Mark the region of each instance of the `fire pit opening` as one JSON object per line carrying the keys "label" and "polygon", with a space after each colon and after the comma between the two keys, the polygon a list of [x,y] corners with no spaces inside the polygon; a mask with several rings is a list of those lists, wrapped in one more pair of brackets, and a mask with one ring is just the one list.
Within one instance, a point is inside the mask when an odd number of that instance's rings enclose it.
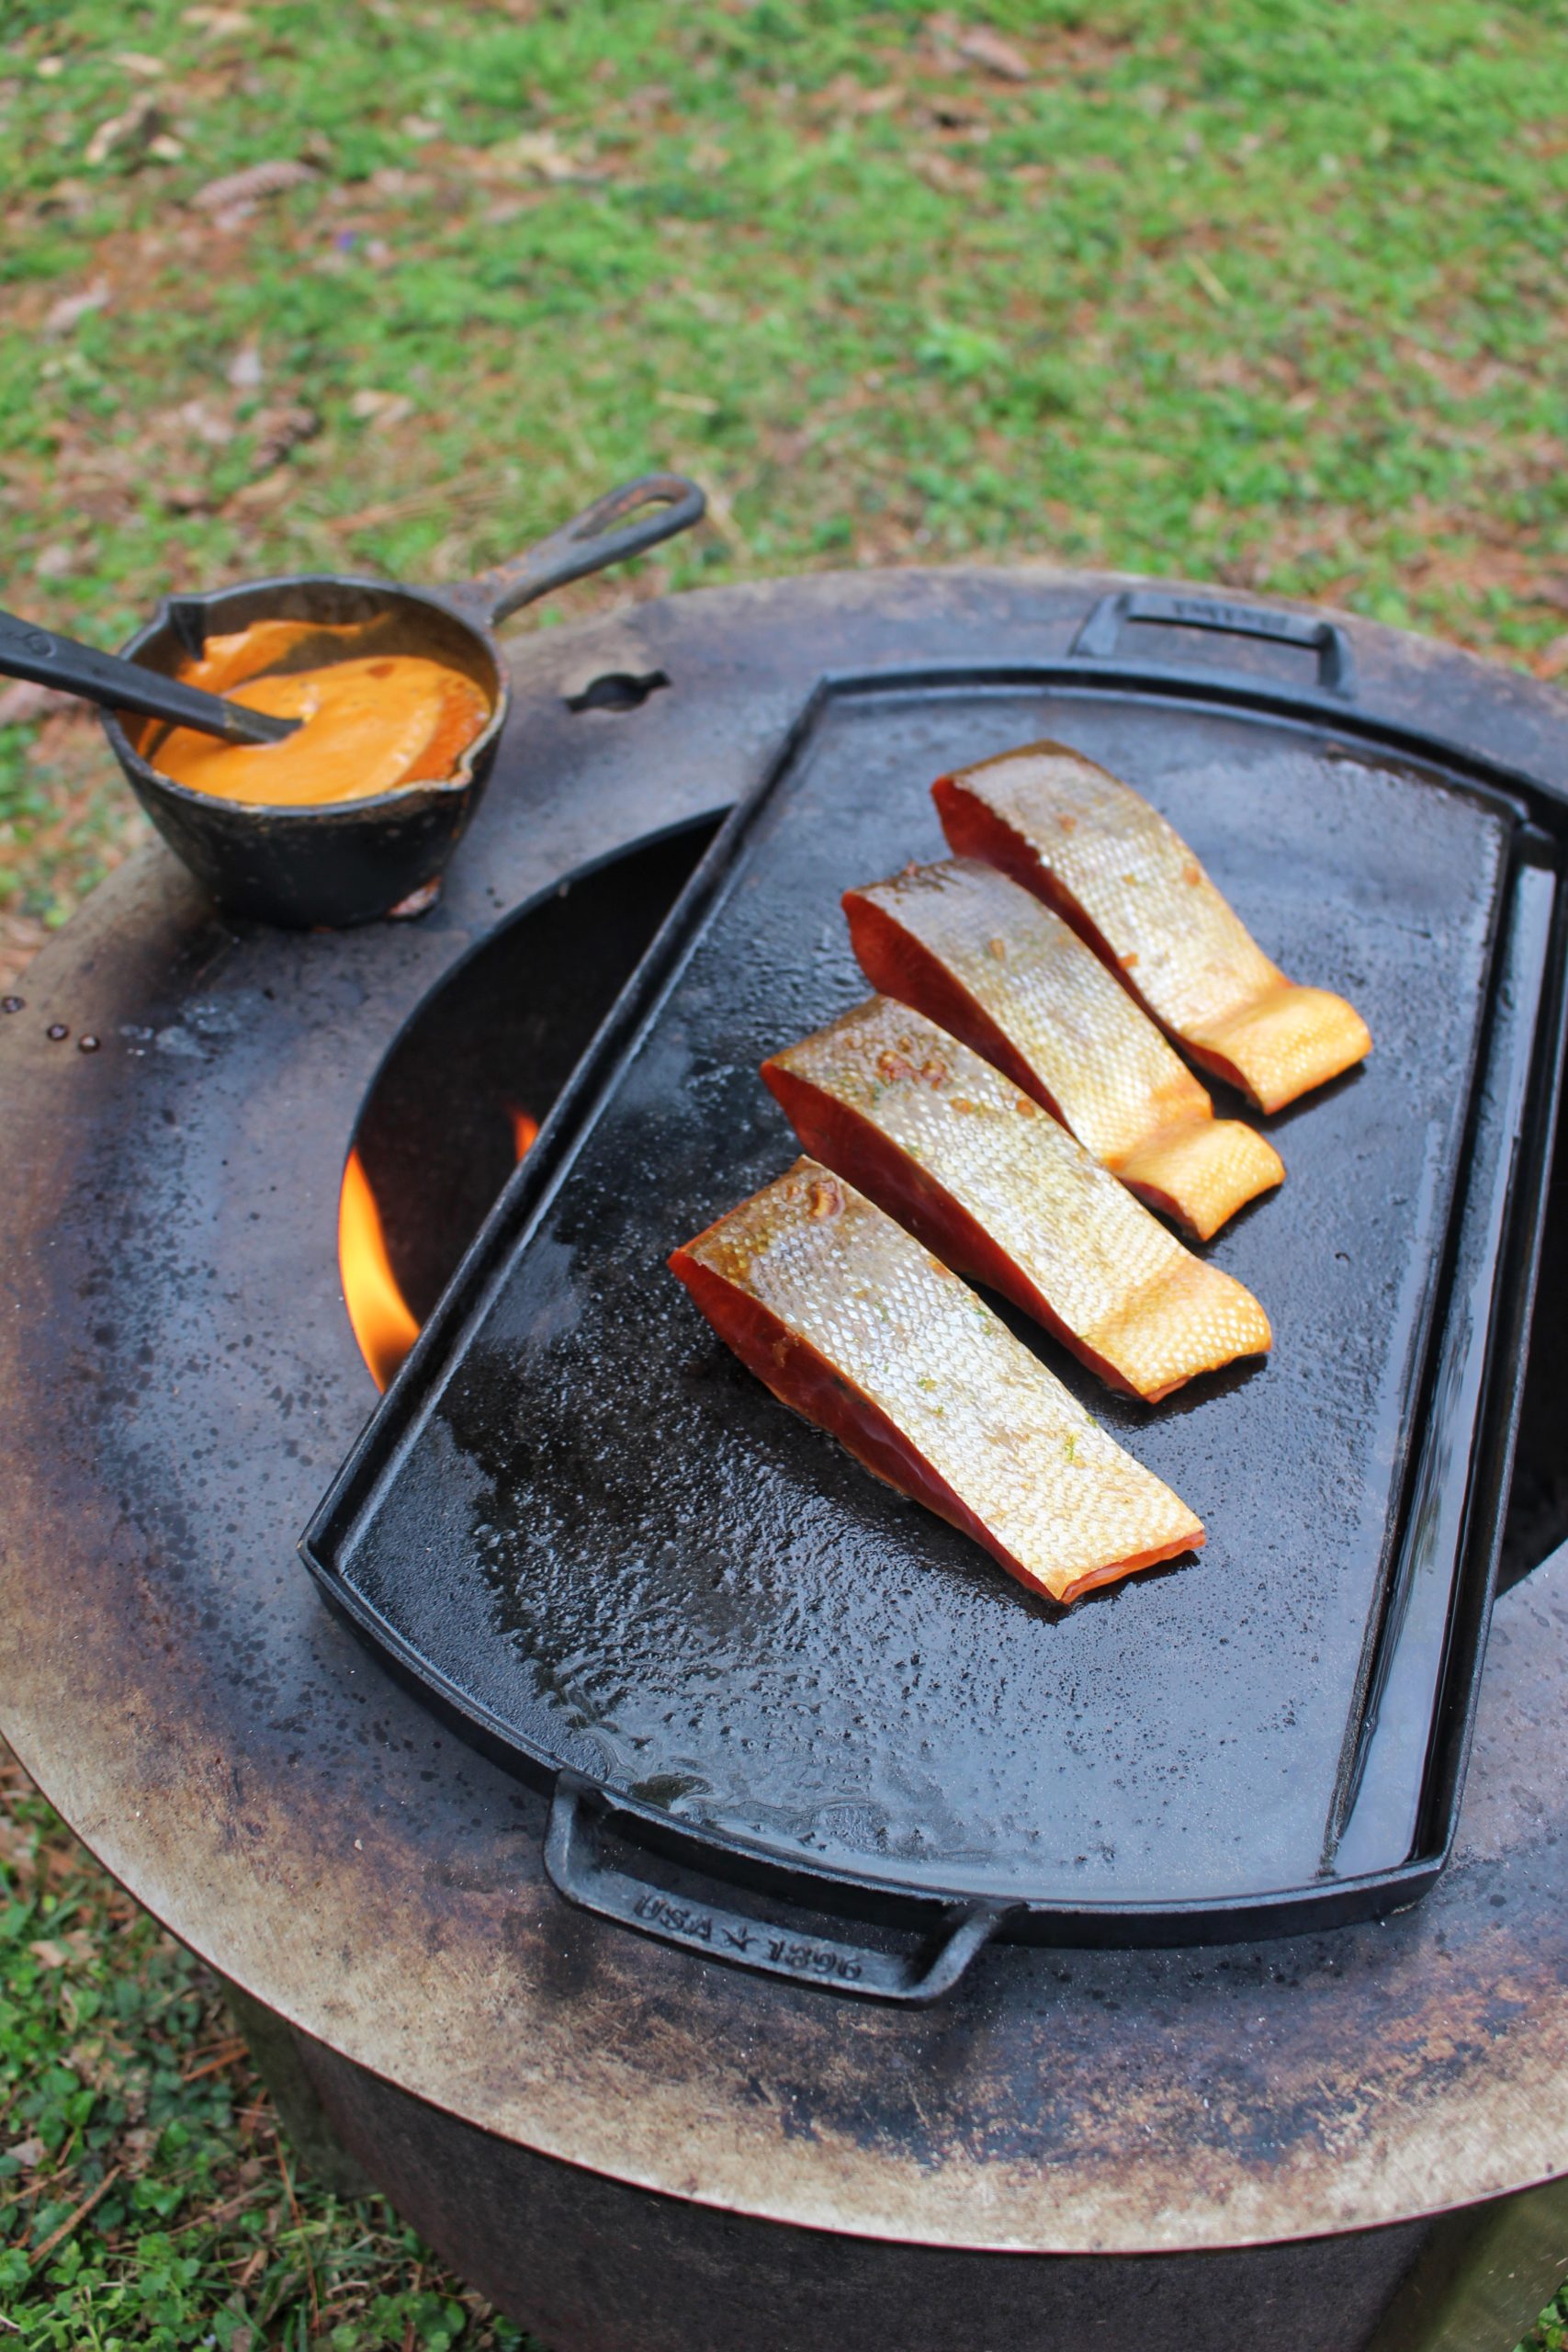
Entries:
{"label": "fire pit opening", "polygon": [[505,922],[450,973],[417,1011],[388,1052],[362,1107],[345,1168],[339,1209],[339,1249],[345,1303],[362,1352],[379,1387],[393,1375],[513,1166],[530,1146],[548,1109],[712,837],[716,817],[665,831],[576,875]]}

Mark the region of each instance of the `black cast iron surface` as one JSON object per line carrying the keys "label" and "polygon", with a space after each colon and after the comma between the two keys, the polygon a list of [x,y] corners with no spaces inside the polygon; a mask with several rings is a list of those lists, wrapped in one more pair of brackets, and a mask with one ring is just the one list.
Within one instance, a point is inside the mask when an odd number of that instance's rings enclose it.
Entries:
{"label": "black cast iron surface", "polygon": [[[1509,862],[1517,812],[1405,763],[1393,766],[1277,718],[954,676],[832,693],[763,795],[720,839],[599,1057],[599,1101],[569,1126],[554,1120],[310,1538],[312,1557],[358,1620],[513,1749],[700,1833],[704,1854],[771,1853],[804,1878],[1032,1906],[1035,1932],[1246,1933],[1256,1905],[1298,1927],[1319,1903],[1383,1909],[1428,1884],[1451,1822],[1432,1819],[1413,1859],[1428,1764],[1457,1797],[1457,1760],[1430,1739],[1460,1565],[1478,1632],[1502,1500],[1466,1535],[1463,1476],[1404,1511],[1413,1431],[1432,1463],[1467,1464],[1485,1437],[1479,1409],[1510,1180],[1538,1181],[1546,1139],[1526,1112],[1554,894],[1550,875]],[[1277,1335],[1274,1359],[1153,1409],[1108,1395],[1058,1346],[1036,1342],[1053,1370],[1209,1523],[1201,1561],[1128,1582],[1065,1615],[1019,1590],[956,1532],[884,1488],[774,1403],[707,1329],[663,1267],[670,1249],[790,1163],[794,1138],[755,1075],[761,1057],[864,996],[838,905],[840,889],[943,851],[926,786],[934,775],[1041,735],[1067,739],[1150,793],[1287,968],[1350,995],[1378,1040],[1371,1064],[1271,1125],[1291,1169],[1286,1193],[1229,1228],[1208,1252],[1266,1300]],[[1366,1772],[1364,1700],[1372,1668],[1404,1686]],[[1419,1572],[1425,1607],[1401,1607],[1377,1650],[1390,1578],[1402,1595]],[[1469,1232],[1460,1290],[1441,1295],[1451,1227]],[[751,1960],[772,1945],[732,1926],[716,1945]],[[1469,1706],[1450,1679],[1446,1729],[1462,1743]],[[1356,1877],[1335,1865],[1349,1798]],[[1487,1115],[1472,1119],[1478,1060]]]}
{"label": "black cast iron surface", "polygon": [[[758,1979],[609,1927],[561,1904],[543,1874],[544,1802],[436,1724],[319,1601],[292,1543],[375,1400],[341,1307],[334,1227],[344,1152],[371,1079],[405,1019],[500,916],[598,854],[733,801],[759,781],[815,679],[832,667],[1062,660],[1109,580],[994,571],[820,578],[671,600],[509,650],[518,718],[438,913],[423,923],[294,938],[221,922],[162,849],[121,867],[26,976],[23,1011],[3,1018],[0,1592],[6,1651],[0,1726],[89,1844],[142,1901],[245,1988],[347,2058],[502,2139],[681,2199],[875,2237],[1064,2252],[1213,2247],[1373,2225],[1507,2190],[1568,2167],[1568,1761],[1562,1735],[1563,1576],[1527,1578],[1497,1611],[1455,1860],[1424,1905],[1382,1923],[1225,1951],[1058,1952],[998,1946],[938,2009],[898,2011]],[[1462,752],[1568,797],[1566,706],[1547,687],[1373,625],[1349,624],[1359,695],[1339,726],[1440,729]],[[636,707],[589,699],[600,680],[668,678]],[[1303,657],[1264,644],[1224,658],[1281,667]]]}

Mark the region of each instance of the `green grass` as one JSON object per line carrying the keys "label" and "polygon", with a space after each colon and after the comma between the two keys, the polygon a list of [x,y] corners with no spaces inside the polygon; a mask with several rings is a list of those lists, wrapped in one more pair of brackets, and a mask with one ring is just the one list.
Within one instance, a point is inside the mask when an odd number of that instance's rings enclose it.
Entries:
{"label": "green grass", "polygon": [[299,2177],[211,1977],[106,1879],[0,1748],[0,2341],[39,2352],[118,2352],[121,2346],[290,2352],[523,2352],[529,2341],[439,2269],[381,2199],[344,2203]]}
{"label": "green grass", "polygon": [[[287,568],[355,567],[450,580],[524,545],[615,480],[655,464],[692,470],[716,492],[714,524],[629,574],[569,590],[536,626],[666,589],[828,565],[1035,557],[1217,579],[1247,593],[1311,596],[1448,636],[1549,677],[1568,673],[1568,356],[1561,333],[1568,13],[1561,0],[995,0],[987,19],[1017,51],[1027,78],[1006,79],[966,53],[955,18],[818,0],[575,0],[572,6],[232,0],[8,0],[0,81],[0,603],[113,643],[163,591]],[[383,2210],[338,2207],[283,2176],[266,2107],[237,2061],[186,2082],[192,2052],[227,2033],[207,1982],[115,1895],[32,1798],[18,1798],[21,1844],[42,1838],[43,1874],[11,1882],[0,2100],[35,2165],[0,2158],[0,2310],[27,2346],[398,2344],[509,2339],[435,2278]],[[142,832],[94,729],[63,713],[0,729],[0,984]],[[239,217],[199,199],[223,175],[279,160],[310,174]],[[126,2167],[54,2252],[31,2257],[118,2162]]]}

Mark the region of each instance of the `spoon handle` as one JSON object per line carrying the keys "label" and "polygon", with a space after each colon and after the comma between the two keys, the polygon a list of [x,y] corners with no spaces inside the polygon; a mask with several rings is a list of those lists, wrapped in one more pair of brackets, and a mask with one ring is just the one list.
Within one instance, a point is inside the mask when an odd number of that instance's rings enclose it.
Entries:
{"label": "spoon handle", "polygon": [[277,742],[295,731],[299,722],[251,710],[228,699],[183,684],[137,663],[104,652],[0,610],[0,673],[69,691],[99,706],[152,716],[234,742],[254,744]]}

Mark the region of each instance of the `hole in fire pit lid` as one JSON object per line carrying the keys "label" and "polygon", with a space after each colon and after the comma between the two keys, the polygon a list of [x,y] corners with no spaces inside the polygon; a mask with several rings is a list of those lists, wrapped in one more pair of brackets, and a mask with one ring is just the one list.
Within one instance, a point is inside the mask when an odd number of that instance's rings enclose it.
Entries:
{"label": "hole in fire pit lid", "polygon": [[593,679],[581,693],[565,697],[567,707],[574,713],[596,710],[622,712],[640,707],[655,691],[669,687],[671,680],[661,669],[641,673],[624,672],[605,673]]}

